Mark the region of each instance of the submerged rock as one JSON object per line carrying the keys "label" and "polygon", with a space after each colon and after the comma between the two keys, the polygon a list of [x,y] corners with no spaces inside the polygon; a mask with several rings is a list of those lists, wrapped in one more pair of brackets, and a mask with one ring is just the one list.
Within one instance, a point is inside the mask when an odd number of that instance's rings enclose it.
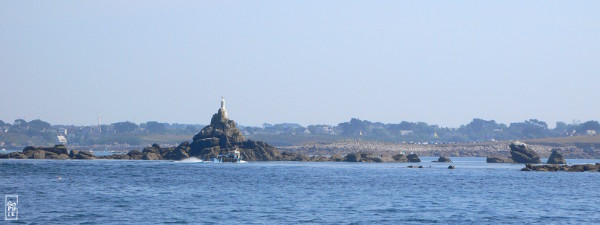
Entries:
{"label": "submerged rock", "polygon": [[518,141],[510,144],[509,147],[511,148],[510,153],[514,162],[519,163],[541,163],[540,158],[537,153],[536,153],[528,147],[525,143],[519,142]]}
{"label": "submerged rock", "polygon": [[497,157],[487,157],[486,160],[487,163],[514,163],[514,162],[511,158]]}
{"label": "submerged rock", "polygon": [[563,156],[557,149],[553,149],[551,154],[547,161],[547,164],[566,164],[566,161]]}
{"label": "submerged rock", "polygon": [[455,166],[451,165],[447,167],[449,168],[447,169],[455,169]]}

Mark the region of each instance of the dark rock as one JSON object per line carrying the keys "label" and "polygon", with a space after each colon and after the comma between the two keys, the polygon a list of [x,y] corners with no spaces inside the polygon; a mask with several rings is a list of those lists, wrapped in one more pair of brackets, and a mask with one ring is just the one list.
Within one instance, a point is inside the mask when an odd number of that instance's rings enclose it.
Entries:
{"label": "dark rock", "polygon": [[135,160],[140,160],[142,158],[143,154],[138,150],[131,150],[131,151],[127,153],[127,155],[130,159]]}
{"label": "dark rock", "polygon": [[[281,159],[281,155],[278,150],[274,147],[264,142],[260,141],[246,140],[248,141],[241,142],[242,146],[235,145],[229,149],[222,149],[221,151],[226,153],[227,152],[235,149],[239,150],[241,155],[244,160],[249,161],[272,161]],[[244,148],[243,145],[250,146],[255,146],[251,148]]]}
{"label": "dark rock", "polygon": [[30,158],[33,159],[45,159],[45,151],[41,150],[35,150]]}
{"label": "dark rock", "polygon": [[334,162],[339,162],[343,161],[343,157],[342,156],[338,154],[333,154],[335,155],[331,155],[330,160]]}
{"label": "dark rock", "polygon": [[422,166],[418,166],[418,168],[425,168]]}
{"label": "dark rock", "polygon": [[455,169],[455,166],[451,165],[447,167],[449,168],[447,169]]}
{"label": "dark rock", "polygon": [[600,171],[600,165],[594,164],[572,165],[571,166],[567,165],[550,164],[542,165],[535,165],[527,164],[525,168],[522,169],[522,171],[548,171],[553,172],[557,171],[574,172],[581,172],[590,171],[588,172]]}
{"label": "dark rock", "polygon": [[360,162],[361,160],[361,155],[358,153],[350,153],[345,156],[343,161],[346,162]]}
{"label": "dark rock", "polygon": [[584,166],[584,171],[588,171],[592,172],[597,171],[600,169],[600,166],[592,164],[587,164],[585,165]]}
{"label": "dark rock", "polygon": [[381,157],[380,157],[383,163],[384,162],[395,162],[395,159],[389,155],[381,155]]}
{"label": "dark rock", "polygon": [[417,155],[413,153],[414,154],[411,154],[407,155],[407,158],[409,162],[421,162],[420,158],[417,156],[419,155]]}
{"label": "dark rock", "polygon": [[442,157],[444,156],[440,157],[439,157],[437,161],[437,162],[446,163],[451,163],[452,161],[450,158],[446,157]]}
{"label": "dark rock", "polygon": [[70,157],[66,154],[59,154],[53,159],[64,160],[70,159]]}
{"label": "dark rock", "polygon": [[520,142],[516,141],[518,142],[514,142],[509,145],[511,149],[510,153],[514,162],[519,163],[541,163],[540,158],[537,153],[530,149],[528,147],[525,143]]}
{"label": "dark rock", "polygon": [[305,155],[297,154],[290,160],[293,161],[307,161],[311,160]]}
{"label": "dark rock", "polygon": [[159,153],[151,152],[147,152],[143,154],[142,159],[145,160],[158,160],[162,159],[162,158]]}
{"label": "dark rock", "polygon": [[47,152],[46,150],[45,154],[45,158],[48,159],[55,159],[57,156],[57,154],[53,152]]}
{"label": "dark rock", "polygon": [[106,159],[111,159],[124,160],[128,160],[132,158],[128,156],[130,155],[124,154],[112,154],[114,155],[109,155],[101,157],[99,158]]}
{"label": "dark rock", "polygon": [[[79,151],[75,156],[76,159],[95,159],[95,157],[93,153],[86,151]],[[73,153],[73,149],[71,152]]]}
{"label": "dark rock", "polygon": [[487,163],[514,163],[512,159],[511,158],[495,157],[487,157],[486,160]]}
{"label": "dark rock", "polygon": [[312,162],[325,162],[330,161],[330,158],[323,156],[313,156],[308,159]]}
{"label": "dark rock", "polygon": [[8,154],[0,153],[0,159],[6,159],[10,158]]}
{"label": "dark rock", "polygon": [[149,153],[153,153],[160,154],[160,146],[156,144],[153,144],[152,147],[147,147],[142,150],[142,154]]}
{"label": "dark rock", "polygon": [[403,154],[398,154],[391,157],[395,160],[393,161],[400,162],[408,162],[408,158]]}
{"label": "dark rock", "polygon": [[27,157],[26,155],[21,152],[12,152],[8,154],[9,158],[16,159],[26,159]]}
{"label": "dark rock", "polygon": [[69,157],[73,159],[77,158],[76,157],[77,154],[78,156],[79,152],[78,150],[71,150],[69,154]]}
{"label": "dark rock", "polygon": [[547,164],[566,164],[566,161],[563,156],[559,151],[558,153],[558,149],[553,149],[551,154],[547,161]]}
{"label": "dark rock", "polygon": [[166,154],[165,154],[164,158],[170,160],[180,160],[185,159],[190,157],[188,153],[189,149],[190,151],[190,146],[189,142],[184,142],[182,143],[172,151],[171,151]]}
{"label": "dark rock", "polygon": [[26,146],[22,151],[24,154],[35,151],[35,150],[39,150],[40,149],[33,146]]}
{"label": "dark rock", "polygon": [[52,152],[58,155],[61,154],[69,154],[69,152],[66,147],[65,145],[55,145],[54,147],[44,148],[41,149],[47,152]]}

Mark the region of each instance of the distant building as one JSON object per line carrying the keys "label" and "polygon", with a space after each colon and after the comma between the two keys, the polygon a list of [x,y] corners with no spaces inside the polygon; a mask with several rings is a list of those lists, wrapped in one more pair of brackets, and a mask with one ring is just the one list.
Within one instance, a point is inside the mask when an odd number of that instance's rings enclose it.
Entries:
{"label": "distant building", "polygon": [[59,135],[57,135],[57,142],[60,144],[67,144],[67,138],[66,140],[65,136]]}
{"label": "distant building", "polygon": [[334,128],[332,126],[328,125],[312,125],[308,127],[309,132],[312,134],[335,134]]}
{"label": "distant building", "polygon": [[59,128],[58,129],[58,133],[62,135],[68,135],[68,129],[66,128],[61,128],[63,127]]}
{"label": "distant building", "polygon": [[410,134],[413,134],[413,130],[400,130],[400,133],[402,136]]}
{"label": "distant building", "polygon": [[588,130],[586,131],[587,135],[596,135],[596,131],[594,130]]}

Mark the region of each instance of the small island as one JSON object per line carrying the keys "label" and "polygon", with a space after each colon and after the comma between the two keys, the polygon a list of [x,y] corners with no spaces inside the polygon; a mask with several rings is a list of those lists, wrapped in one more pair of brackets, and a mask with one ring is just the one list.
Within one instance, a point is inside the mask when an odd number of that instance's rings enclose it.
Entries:
{"label": "small island", "polygon": [[274,146],[262,141],[247,140],[236,126],[234,120],[229,119],[225,105],[225,99],[221,96],[221,105],[217,112],[212,116],[210,124],[205,127],[193,137],[192,142],[183,142],[176,147],[164,148],[157,144],[145,148],[141,151],[133,149],[126,154],[117,154],[97,157],[90,151],[69,150],[63,145],[57,145],[53,147],[36,147],[28,146],[21,152],[14,152],[7,154],[0,154],[0,159],[105,159],[128,160],[183,160],[192,157],[206,161],[212,161],[218,158],[220,162],[236,162],[232,157],[238,157],[246,161],[289,161],[342,162],[422,162],[416,154],[397,154],[392,156],[384,155],[376,155],[362,152],[350,153],[343,157],[339,155],[323,156],[308,156],[303,154],[288,152],[281,153]]}

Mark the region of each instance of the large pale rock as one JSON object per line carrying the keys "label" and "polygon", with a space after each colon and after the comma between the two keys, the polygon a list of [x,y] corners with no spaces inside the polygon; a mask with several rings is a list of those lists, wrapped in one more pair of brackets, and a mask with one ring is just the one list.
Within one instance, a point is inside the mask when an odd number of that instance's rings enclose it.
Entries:
{"label": "large pale rock", "polygon": [[510,144],[509,146],[511,149],[510,153],[512,157],[512,160],[517,163],[541,163],[540,158],[537,153],[530,149],[525,143],[519,142],[518,141]]}

